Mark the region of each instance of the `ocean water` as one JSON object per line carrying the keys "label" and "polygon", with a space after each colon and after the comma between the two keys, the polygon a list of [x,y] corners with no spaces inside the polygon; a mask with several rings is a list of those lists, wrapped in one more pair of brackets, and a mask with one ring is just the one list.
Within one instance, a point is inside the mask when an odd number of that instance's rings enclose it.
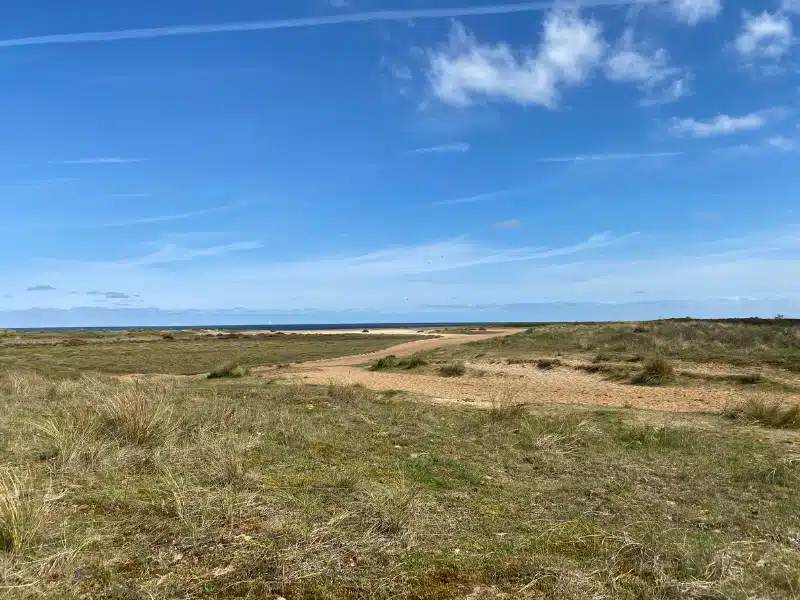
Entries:
{"label": "ocean water", "polygon": [[[408,328],[416,329],[423,328],[491,326],[504,325],[510,325],[510,323],[463,322],[429,322],[425,323],[339,323],[317,324],[263,324],[241,325],[220,325],[216,324],[183,326],[140,326],[98,327],[50,327],[28,328],[13,328],[20,331],[71,331],[82,330],[105,331],[144,330],[148,329],[165,330],[211,329],[233,331],[258,330],[309,331],[335,329],[353,331],[361,331],[365,329]],[[533,325],[533,323],[517,324],[515,325]]]}

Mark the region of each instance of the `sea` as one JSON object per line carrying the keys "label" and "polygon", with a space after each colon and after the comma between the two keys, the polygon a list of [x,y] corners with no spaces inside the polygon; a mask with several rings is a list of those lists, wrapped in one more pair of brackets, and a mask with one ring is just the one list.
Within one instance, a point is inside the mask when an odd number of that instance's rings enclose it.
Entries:
{"label": "sea", "polygon": [[214,324],[202,325],[146,326],[127,326],[59,327],[8,328],[17,331],[115,331],[138,330],[184,330],[209,329],[231,331],[264,330],[298,331],[333,330],[362,331],[366,329],[407,328],[413,329],[453,327],[506,326],[533,326],[541,323],[475,322],[382,322],[380,323],[339,323],[317,324],[271,324],[231,325],[218,325]]}

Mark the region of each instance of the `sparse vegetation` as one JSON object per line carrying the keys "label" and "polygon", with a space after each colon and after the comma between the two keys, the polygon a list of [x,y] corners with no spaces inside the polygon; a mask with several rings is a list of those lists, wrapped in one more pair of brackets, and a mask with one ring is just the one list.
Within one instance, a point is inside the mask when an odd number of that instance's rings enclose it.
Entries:
{"label": "sparse vegetation", "polygon": [[556,367],[561,365],[561,361],[558,359],[540,359],[536,361],[536,365],[539,369],[544,370],[550,370]]}
{"label": "sparse vegetation", "polygon": [[664,385],[673,381],[675,377],[675,372],[674,368],[668,360],[662,356],[654,356],[646,361],[641,370],[632,378],[631,382],[640,385]]}
{"label": "sparse vegetation", "polygon": [[372,371],[377,371],[393,369],[404,369],[409,370],[421,367],[428,364],[427,360],[418,355],[398,359],[395,355],[388,355],[377,360],[368,369]]}
{"label": "sparse vegetation", "polygon": [[[720,417],[705,416],[675,424],[655,413],[519,406],[513,382],[496,393],[490,410],[409,403],[355,386],[264,385],[259,379],[189,380],[169,386],[157,382],[55,381],[21,375],[11,384],[6,374],[0,382],[0,578],[4,599],[17,600],[76,598],[375,598],[553,598],[573,600],[588,598],[793,598],[800,587],[800,555],[798,551],[800,471],[793,449],[768,431],[737,427]],[[148,427],[126,427],[95,404],[105,396],[132,409],[110,411],[126,421],[162,423],[143,445],[122,431],[149,431]],[[81,441],[58,443],[39,426],[50,421],[58,432],[86,426]],[[68,468],[55,468],[54,446],[66,456],[77,446],[103,449],[67,461]]]}
{"label": "sparse vegetation", "polygon": [[[50,377],[78,378],[84,373],[115,374],[137,374],[160,373],[189,375],[207,373],[222,363],[231,362],[246,367],[322,359],[371,352],[420,338],[416,336],[349,333],[324,336],[274,333],[248,334],[235,332],[216,335],[210,335],[202,330],[188,331],[131,330],[126,332],[102,331],[46,332],[22,332],[17,335],[0,337],[0,371],[37,371]],[[166,340],[162,334],[173,336],[173,340]]]}
{"label": "sparse vegetation", "polygon": [[756,423],[774,428],[800,429],[800,404],[787,404],[778,399],[760,396],[753,396],[742,403],[727,410],[725,414],[730,417],[752,423]]}
{"label": "sparse vegetation", "polygon": [[208,379],[231,378],[239,378],[244,377],[250,374],[250,370],[246,367],[244,367],[233,362],[228,362],[220,365],[213,369],[207,376]]}
{"label": "sparse vegetation", "polygon": [[445,364],[438,368],[438,373],[443,377],[459,377],[465,375],[467,371],[465,364],[462,362],[455,362],[451,363]]}

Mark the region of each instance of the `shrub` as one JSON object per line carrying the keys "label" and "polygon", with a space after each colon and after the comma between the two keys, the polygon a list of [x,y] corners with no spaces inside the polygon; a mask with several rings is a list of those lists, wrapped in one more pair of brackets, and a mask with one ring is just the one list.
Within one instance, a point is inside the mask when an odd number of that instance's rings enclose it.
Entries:
{"label": "shrub", "polygon": [[427,365],[429,363],[425,359],[419,356],[412,356],[407,358],[403,359],[398,362],[398,366],[400,366],[406,369],[412,369]]}
{"label": "shrub", "polygon": [[443,365],[438,369],[439,374],[444,377],[456,377],[465,375],[467,370],[465,364],[462,362],[456,362]]}
{"label": "shrub", "polygon": [[800,404],[785,404],[779,400],[775,400],[759,397],[753,397],[740,404],[728,409],[724,414],[730,418],[739,419],[752,423],[759,423],[768,427],[792,429],[800,428]]}
{"label": "shrub", "polygon": [[540,359],[536,361],[536,365],[539,369],[546,370],[550,370],[557,366],[561,365],[561,361],[557,359]]}
{"label": "shrub", "polygon": [[394,355],[389,355],[379,359],[369,367],[369,371],[378,371],[395,367],[397,364],[397,357]]}
{"label": "shrub", "polygon": [[758,374],[745,374],[734,376],[734,380],[740,384],[749,385],[753,385],[766,382],[766,379],[762,375]]}
{"label": "shrub", "polygon": [[171,333],[162,333],[161,338],[165,341],[175,341],[175,336]]}
{"label": "shrub", "polygon": [[237,364],[232,362],[228,362],[217,367],[210,372],[207,377],[208,379],[225,378],[240,378],[250,374],[250,370],[246,367]]}
{"label": "shrub", "polygon": [[632,378],[631,382],[640,385],[663,385],[673,380],[675,373],[673,366],[664,357],[656,356],[649,359],[644,365],[641,371]]}

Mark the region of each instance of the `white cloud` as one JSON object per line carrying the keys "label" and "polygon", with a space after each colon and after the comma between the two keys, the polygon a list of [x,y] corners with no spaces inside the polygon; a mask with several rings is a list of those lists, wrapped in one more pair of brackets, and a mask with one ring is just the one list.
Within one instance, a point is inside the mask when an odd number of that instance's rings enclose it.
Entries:
{"label": "white cloud", "polygon": [[694,25],[701,21],[714,19],[722,10],[722,4],[721,0],[670,0],[669,7],[672,13],[676,19],[689,25]]}
{"label": "white cloud", "polygon": [[509,219],[494,223],[494,227],[498,229],[520,229],[522,225],[521,221],[518,219]]}
{"label": "white cloud", "polygon": [[123,227],[147,224],[184,220],[226,211],[234,208],[243,206],[243,203],[233,203],[224,205],[182,213],[159,215],[93,224],[87,226],[94,228],[106,228]]}
{"label": "white cloud", "polygon": [[678,135],[688,135],[692,137],[710,137],[760,129],[768,123],[767,115],[764,111],[736,117],[721,114],[709,120],[701,121],[692,118],[684,119],[675,119],[670,128],[672,133]]}
{"label": "white cloud", "polygon": [[734,42],[734,47],[741,57],[747,61],[751,61],[759,59],[772,60],[777,60],[789,53],[793,42],[792,23],[786,15],[779,12],[771,13],[764,11],[760,14],[752,14],[745,11],[742,14],[742,28]]}
{"label": "white cloud", "polygon": [[525,49],[516,53],[507,43],[482,44],[460,23],[454,23],[448,42],[440,49],[430,53],[428,76],[433,94],[444,103],[461,107],[468,106],[482,99],[511,102],[523,105],[539,105],[551,108],[557,106],[563,87],[583,84],[599,64],[605,52],[606,45],[602,38],[602,28],[597,22],[585,19],[575,10],[553,10],[545,19],[541,41],[537,50]]}
{"label": "white cloud", "polygon": [[535,159],[535,162],[542,163],[570,163],[600,161],[625,160],[634,160],[652,158],[661,158],[681,156],[684,152],[674,151],[669,152],[648,152],[626,153],[611,153],[580,155],[543,157]]}
{"label": "white cloud", "polygon": [[781,135],[777,135],[767,139],[766,143],[769,147],[786,152],[791,152],[795,149],[795,145],[794,141],[786,137]]}
{"label": "white cloud", "polygon": [[50,164],[69,165],[103,165],[128,164],[141,162],[145,159],[140,158],[136,158],[113,156],[101,156],[67,160],[50,161]]}
{"label": "white cloud", "polygon": [[650,50],[642,45],[638,45],[634,42],[632,31],[628,30],[606,60],[606,76],[610,81],[630,83],[637,85],[644,95],[642,103],[648,105],[673,102],[689,94],[690,90],[691,73],[681,68],[670,66],[668,53],[664,49]]}
{"label": "white cloud", "polygon": [[466,142],[455,142],[427,147],[418,148],[411,151],[411,154],[452,153],[464,153],[470,151],[470,144]]}

